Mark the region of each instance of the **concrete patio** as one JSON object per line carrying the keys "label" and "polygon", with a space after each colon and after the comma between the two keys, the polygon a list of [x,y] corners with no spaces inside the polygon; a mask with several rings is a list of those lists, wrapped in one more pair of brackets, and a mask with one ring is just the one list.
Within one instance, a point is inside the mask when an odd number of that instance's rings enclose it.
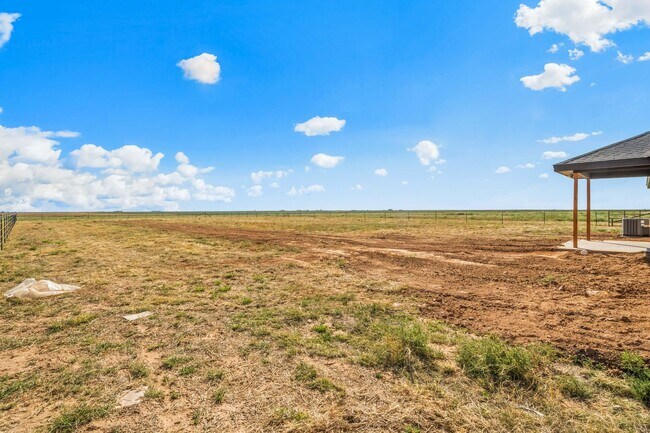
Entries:
{"label": "concrete patio", "polygon": [[650,242],[646,241],[618,240],[593,241],[583,240],[579,240],[577,249],[573,247],[573,241],[568,241],[558,248],[564,250],[585,250],[590,252],[613,253],[645,253],[650,256]]}

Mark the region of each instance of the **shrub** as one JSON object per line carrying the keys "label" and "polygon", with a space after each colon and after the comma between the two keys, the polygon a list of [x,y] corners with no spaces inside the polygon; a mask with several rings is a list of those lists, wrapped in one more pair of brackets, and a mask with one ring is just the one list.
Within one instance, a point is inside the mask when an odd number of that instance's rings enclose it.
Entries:
{"label": "shrub", "polygon": [[460,344],[457,361],[460,367],[470,376],[481,380],[486,388],[491,389],[496,386],[517,384],[532,388],[536,387],[538,380],[538,374],[540,370],[547,362],[550,356],[550,352],[534,346],[527,347],[511,346],[495,336],[475,339],[468,339]]}

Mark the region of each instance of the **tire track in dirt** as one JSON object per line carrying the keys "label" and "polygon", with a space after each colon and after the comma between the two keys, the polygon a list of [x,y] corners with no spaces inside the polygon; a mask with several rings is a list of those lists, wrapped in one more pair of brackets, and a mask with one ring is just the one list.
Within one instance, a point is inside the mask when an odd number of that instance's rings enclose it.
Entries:
{"label": "tire track in dirt", "polygon": [[486,236],[440,236],[433,239],[395,234],[376,237],[233,228],[163,222],[143,221],[140,225],[156,230],[168,230],[196,236],[297,248],[297,252],[287,253],[290,259],[317,265],[325,257],[345,260],[346,270],[365,276],[396,282],[404,286],[402,293],[415,299],[421,306],[421,313],[481,333],[495,333],[520,343],[543,341],[572,352],[583,353],[595,358],[611,359],[622,350],[635,350],[650,359],[650,266],[639,256],[594,255],[583,256],[554,250],[557,240],[532,237],[507,241]]}

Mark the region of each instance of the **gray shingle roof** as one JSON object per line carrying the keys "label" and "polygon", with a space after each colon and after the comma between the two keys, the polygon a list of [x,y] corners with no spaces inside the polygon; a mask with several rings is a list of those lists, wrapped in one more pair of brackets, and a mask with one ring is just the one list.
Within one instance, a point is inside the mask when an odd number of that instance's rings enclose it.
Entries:
{"label": "gray shingle roof", "polygon": [[639,135],[607,146],[579,156],[569,159],[558,164],[558,165],[571,164],[577,164],[631,159],[644,158],[650,158],[650,131]]}

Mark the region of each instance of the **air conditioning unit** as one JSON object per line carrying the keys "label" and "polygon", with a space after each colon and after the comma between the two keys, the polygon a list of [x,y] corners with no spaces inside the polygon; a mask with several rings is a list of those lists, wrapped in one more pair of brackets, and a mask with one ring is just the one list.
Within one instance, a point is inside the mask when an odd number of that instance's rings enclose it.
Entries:
{"label": "air conditioning unit", "polygon": [[627,218],[622,220],[622,236],[648,236],[650,233],[650,219],[644,218]]}

